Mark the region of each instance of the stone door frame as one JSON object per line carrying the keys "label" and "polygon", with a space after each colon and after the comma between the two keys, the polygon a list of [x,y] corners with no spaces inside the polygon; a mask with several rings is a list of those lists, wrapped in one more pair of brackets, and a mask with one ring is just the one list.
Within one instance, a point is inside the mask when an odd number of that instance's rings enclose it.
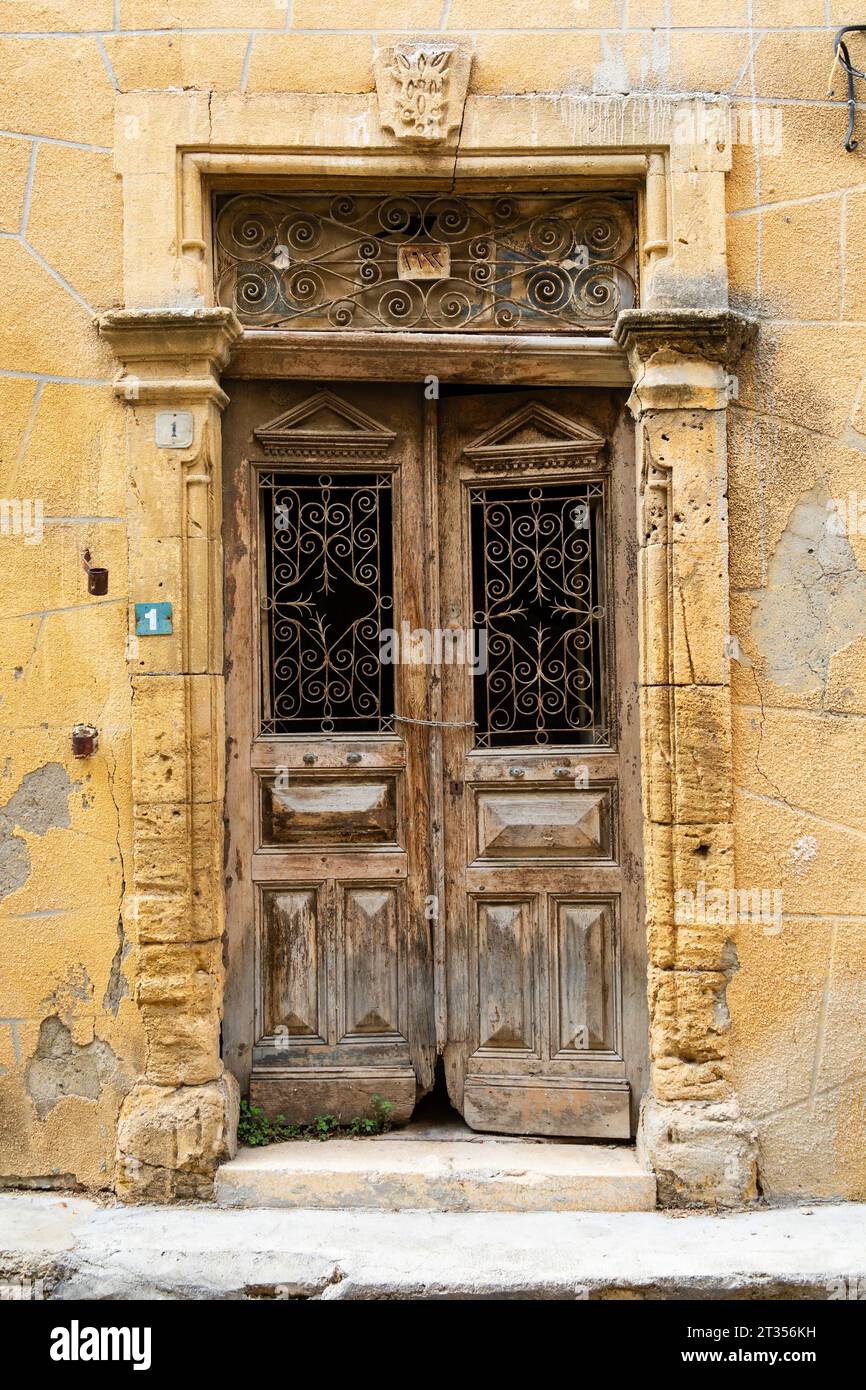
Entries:
{"label": "stone door frame", "polygon": [[[224,721],[220,415],[226,400],[221,375],[462,380],[631,387],[639,477],[640,675],[644,852],[649,970],[651,1083],[642,1110],[638,1150],[655,1170],[662,1202],[737,1203],[755,1194],[755,1135],[741,1119],[730,1075],[726,987],[735,959],[731,927],[674,921],[676,889],[733,886],[732,792],[727,541],[726,409],[732,394],[731,369],[752,328],[728,309],[723,178],[730,165],[727,105],[688,98],[468,97],[459,128],[433,149],[410,147],[380,125],[376,95],[226,95],[186,91],[118,96],[115,166],[123,178],[125,309],[105,313],[97,323],[120,363],[114,389],[127,403],[130,634],[136,602],[166,597],[173,603],[173,634],[156,640],[130,638],[128,656],[132,688],[133,868],[125,912],[136,925],[135,992],[147,1036],[146,1070],[124,1101],[118,1133],[117,1194],[132,1201],[210,1195],[215,1167],[233,1149],[238,1087],[220,1059],[220,1026],[225,978],[223,877]],[[285,332],[243,331],[230,310],[214,306],[209,211],[213,189],[347,186],[379,190],[423,183],[425,188],[636,188],[639,205],[641,308],[623,312],[609,338],[460,335],[317,334]],[[194,436],[188,449],[156,448],[155,416],[165,410],[191,412]]]}

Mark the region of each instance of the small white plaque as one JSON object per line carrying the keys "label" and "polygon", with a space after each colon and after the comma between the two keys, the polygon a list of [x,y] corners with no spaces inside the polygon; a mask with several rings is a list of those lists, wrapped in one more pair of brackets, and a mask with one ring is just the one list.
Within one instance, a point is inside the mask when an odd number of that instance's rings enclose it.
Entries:
{"label": "small white plaque", "polygon": [[450,255],[450,246],[446,243],[419,243],[401,244],[398,249],[397,273],[400,280],[436,280],[449,278],[451,272]]}
{"label": "small white plaque", "polygon": [[174,448],[183,449],[192,446],[194,430],[193,414],[189,411],[166,411],[157,413],[156,418],[155,433],[156,445],[160,448]]}

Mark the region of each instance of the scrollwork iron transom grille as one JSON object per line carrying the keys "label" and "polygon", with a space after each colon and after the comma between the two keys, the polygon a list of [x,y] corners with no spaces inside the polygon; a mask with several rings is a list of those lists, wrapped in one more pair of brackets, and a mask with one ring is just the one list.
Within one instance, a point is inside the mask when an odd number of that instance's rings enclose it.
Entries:
{"label": "scrollwork iron transom grille", "polygon": [[607,332],[620,310],[635,305],[637,273],[634,200],[617,194],[456,196],[439,193],[396,194],[383,198],[344,193],[333,195],[240,195],[218,204],[215,226],[215,254],[218,302],[233,308],[244,325],[288,328],[447,331]]}
{"label": "scrollwork iron transom grille", "polygon": [[263,584],[260,596],[263,716],[260,729],[263,734],[376,733],[393,729],[393,667],[380,662],[380,629],[392,625],[392,479],[388,473],[267,472],[258,474],[264,551]]}
{"label": "scrollwork iron transom grille", "polygon": [[608,743],[605,709],[606,629],[604,549],[604,482],[589,480],[576,484],[470,488],[473,618],[477,630],[486,631],[488,668],[473,677],[478,747]]}

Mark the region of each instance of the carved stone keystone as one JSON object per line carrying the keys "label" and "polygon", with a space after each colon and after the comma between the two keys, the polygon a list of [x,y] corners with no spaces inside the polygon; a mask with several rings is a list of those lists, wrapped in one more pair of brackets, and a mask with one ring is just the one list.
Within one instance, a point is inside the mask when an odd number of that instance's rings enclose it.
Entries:
{"label": "carved stone keystone", "polygon": [[375,51],[373,63],[382,128],[391,131],[400,141],[430,147],[445,141],[451,132],[461,126],[473,54],[470,49],[459,45],[426,40],[408,40]]}

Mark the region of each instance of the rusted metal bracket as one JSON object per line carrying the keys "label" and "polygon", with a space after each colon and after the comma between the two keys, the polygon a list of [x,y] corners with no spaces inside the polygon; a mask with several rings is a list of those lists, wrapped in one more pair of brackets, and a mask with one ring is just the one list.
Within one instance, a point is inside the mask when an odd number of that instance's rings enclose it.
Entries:
{"label": "rusted metal bracket", "polygon": [[108,569],[92,565],[91,560],[91,554],[89,548],[83,551],[83,568],[88,576],[88,592],[93,595],[102,596],[108,593]]}

